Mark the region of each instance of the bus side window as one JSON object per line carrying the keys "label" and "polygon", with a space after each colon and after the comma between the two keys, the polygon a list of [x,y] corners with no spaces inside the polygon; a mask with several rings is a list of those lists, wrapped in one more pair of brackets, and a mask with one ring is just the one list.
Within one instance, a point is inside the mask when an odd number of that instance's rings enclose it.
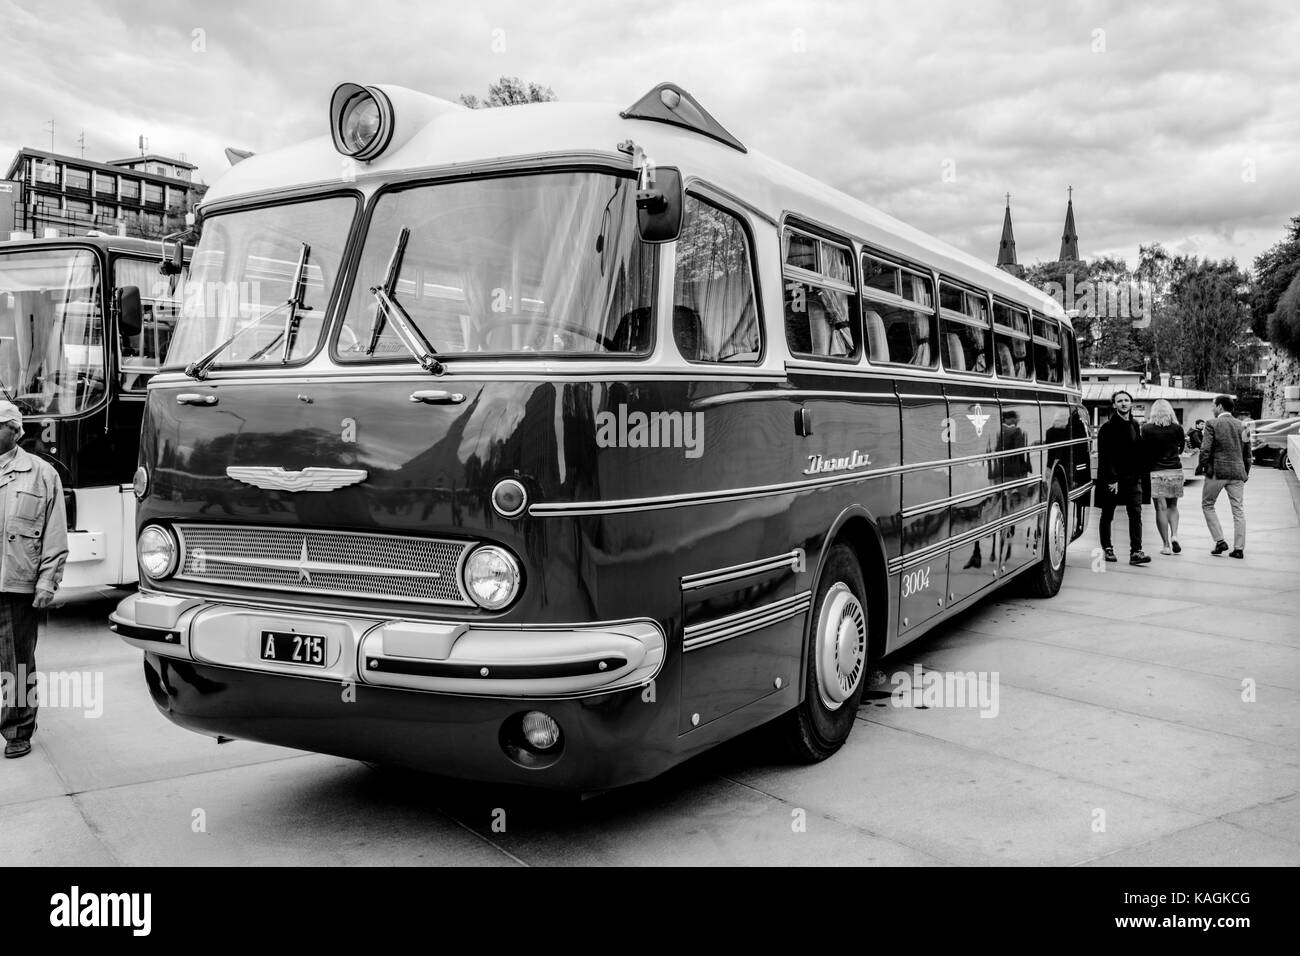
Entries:
{"label": "bus side window", "polygon": [[689,194],[685,203],[683,227],[676,244],[676,260],[672,322],[674,339],[681,354],[687,361],[725,363],[756,363],[762,352],[761,325],[758,319],[749,240],[745,226],[732,214]]}
{"label": "bus side window", "polygon": [[861,337],[857,309],[851,250],[844,246],[787,229],[785,236],[786,255],[783,276],[784,320],[788,344],[792,354],[854,361],[859,355]]}
{"label": "bus side window", "polygon": [[863,313],[870,361],[932,368],[938,360],[937,325],[933,310],[933,297],[930,279],[875,258],[863,255],[864,295]]}

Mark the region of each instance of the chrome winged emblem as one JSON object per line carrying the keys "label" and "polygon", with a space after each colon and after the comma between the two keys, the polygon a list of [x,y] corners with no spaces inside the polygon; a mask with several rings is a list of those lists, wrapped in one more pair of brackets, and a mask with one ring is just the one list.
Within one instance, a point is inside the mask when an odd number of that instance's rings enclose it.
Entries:
{"label": "chrome winged emblem", "polygon": [[280,490],[292,492],[310,491],[315,492],[331,491],[364,481],[368,474],[365,470],[322,467],[310,467],[297,471],[287,471],[281,467],[259,466],[227,467],[226,473],[230,478],[267,490]]}
{"label": "chrome winged emblem", "polygon": [[982,430],[991,415],[984,413],[980,404],[974,405],[974,414],[965,415],[975,428],[977,436],[982,436]]}

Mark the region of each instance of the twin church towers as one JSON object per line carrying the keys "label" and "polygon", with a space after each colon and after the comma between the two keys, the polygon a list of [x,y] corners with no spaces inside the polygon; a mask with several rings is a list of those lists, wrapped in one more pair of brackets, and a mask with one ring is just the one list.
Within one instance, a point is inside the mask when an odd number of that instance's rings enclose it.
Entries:
{"label": "twin church towers", "polygon": [[[998,267],[1018,277],[1023,277],[1023,268],[1017,262],[1010,207],[1010,194],[1008,193],[1001,238],[996,263]],[[1067,208],[1058,261],[1079,261],[1078,240],[1075,224],[1072,200],[1072,185],[1068,190]]]}

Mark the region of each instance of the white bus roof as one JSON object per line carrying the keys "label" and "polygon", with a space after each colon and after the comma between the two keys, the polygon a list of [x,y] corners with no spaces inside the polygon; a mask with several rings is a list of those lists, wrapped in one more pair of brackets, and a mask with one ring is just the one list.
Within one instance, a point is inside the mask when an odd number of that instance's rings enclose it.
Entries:
{"label": "white bus roof", "polygon": [[[396,132],[393,146],[370,163],[358,163],[338,153],[328,135],[248,158],[231,167],[208,189],[202,208],[233,198],[279,193],[304,187],[380,182],[425,171],[441,171],[539,156],[596,159],[630,166],[630,158],[616,146],[631,137],[658,165],[679,167],[686,178],[697,177],[737,197],[778,222],[787,212],[860,239],[869,245],[925,265],[1068,322],[1062,307],[1051,297],[1007,273],[780,162],[754,151],[742,152],[697,132],[656,121],[621,118],[614,104],[542,103],[472,110],[431,97],[422,97],[432,117],[407,137]],[[403,117],[399,106],[394,127],[402,131]],[[410,98],[410,91],[381,86]]]}

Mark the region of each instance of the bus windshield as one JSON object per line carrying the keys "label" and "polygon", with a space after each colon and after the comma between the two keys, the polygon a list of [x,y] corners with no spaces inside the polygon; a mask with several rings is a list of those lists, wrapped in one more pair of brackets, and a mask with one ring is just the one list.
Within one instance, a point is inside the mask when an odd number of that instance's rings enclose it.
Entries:
{"label": "bus windshield", "polygon": [[[165,361],[165,367],[186,366],[237,333],[243,331],[215,361],[216,365],[279,365],[284,358],[285,305],[294,294],[293,280],[305,242],[310,248],[302,306],[295,311],[298,323],[288,361],[303,360],[317,350],[357,201],[347,196],[330,198],[216,214],[205,221],[202,238],[192,257],[183,305]],[[277,316],[261,322],[274,309]]]}
{"label": "bus windshield", "polygon": [[104,318],[98,257],[87,249],[51,248],[0,253],[0,390],[27,415],[75,414],[97,405],[105,394]]}
{"label": "bus windshield", "polygon": [[376,321],[376,298],[369,290],[384,283],[401,230],[410,230],[392,296],[441,358],[459,353],[490,353],[524,357],[534,354],[647,354],[652,345],[653,249],[639,239],[636,226],[635,180],[607,174],[566,172],[426,185],[386,192],[377,199],[345,320],[338,335],[337,354],[342,361],[412,360],[390,322]]}

